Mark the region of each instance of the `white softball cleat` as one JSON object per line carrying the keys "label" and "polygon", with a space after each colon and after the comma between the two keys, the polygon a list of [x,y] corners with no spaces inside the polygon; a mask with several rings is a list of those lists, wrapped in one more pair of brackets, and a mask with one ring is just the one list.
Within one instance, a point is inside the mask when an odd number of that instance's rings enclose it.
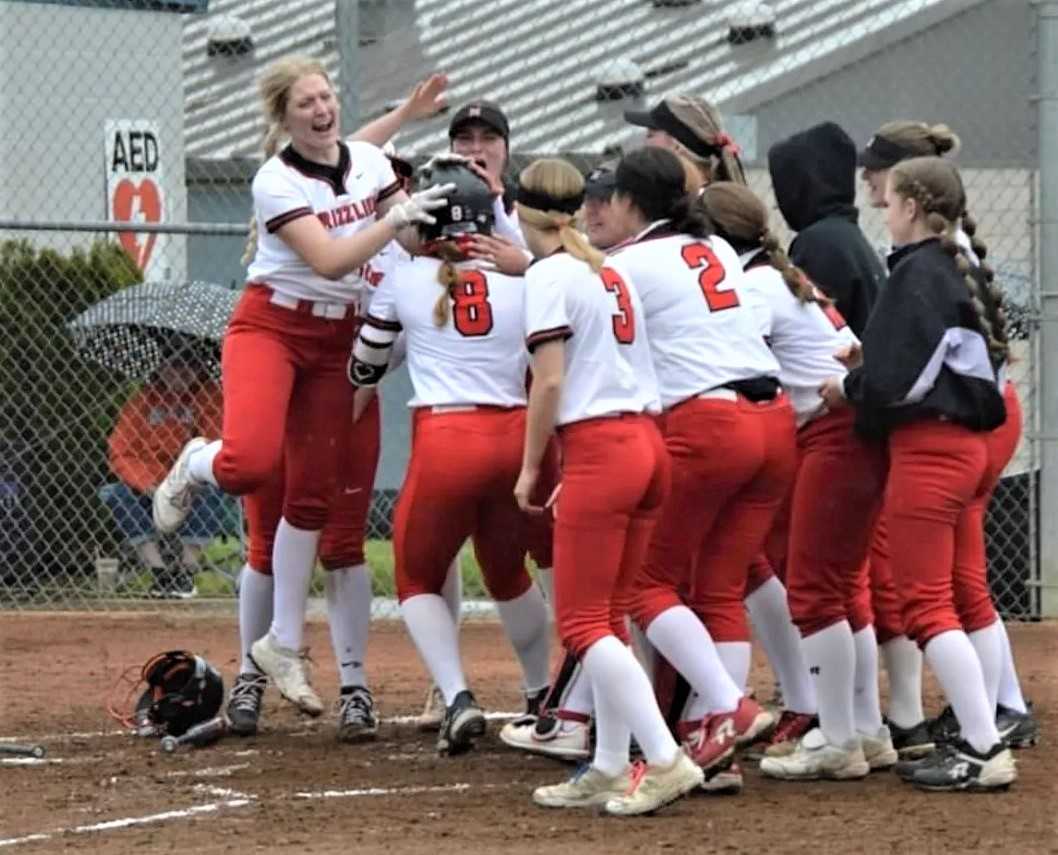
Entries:
{"label": "white softball cleat", "polygon": [[270,632],[251,646],[250,655],[253,662],[259,670],[273,681],[283,697],[293,703],[302,711],[311,716],[320,716],[325,708],[323,702],[310,685],[306,653],[279,646]]}
{"label": "white softball cleat", "polygon": [[182,526],[190,512],[196,495],[202,486],[193,481],[189,469],[189,458],[193,453],[207,445],[207,440],[202,437],[195,437],[186,443],[166,476],[156,489],[153,496],[152,514],[155,527],[161,534],[171,534]]}

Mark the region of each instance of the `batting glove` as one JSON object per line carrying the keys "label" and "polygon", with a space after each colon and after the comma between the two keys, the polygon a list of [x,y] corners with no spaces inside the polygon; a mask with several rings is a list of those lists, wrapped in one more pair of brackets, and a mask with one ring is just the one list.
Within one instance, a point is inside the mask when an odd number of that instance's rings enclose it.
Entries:
{"label": "batting glove", "polygon": [[450,184],[434,186],[414,194],[404,201],[396,204],[389,208],[384,216],[383,221],[398,231],[414,223],[434,224],[437,220],[428,212],[447,206],[446,196],[455,189],[455,184]]}

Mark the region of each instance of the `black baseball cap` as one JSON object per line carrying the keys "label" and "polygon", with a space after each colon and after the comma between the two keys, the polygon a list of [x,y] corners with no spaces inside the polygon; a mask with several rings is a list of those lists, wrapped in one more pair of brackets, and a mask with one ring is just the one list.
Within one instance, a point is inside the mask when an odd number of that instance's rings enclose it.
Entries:
{"label": "black baseball cap", "polygon": [[866,169],[875,171],[889,169],[901,161],[916,156],[914,152],[908,150],[883,136],[877,134],[872,137],[864,148],[857,153],[857,164]]}
{"label": "black baseball cap", "polygon": [[476,122],[490,127],[502,136],[505,141],[509,141],[509,123],[505,114],[499,106],[493,102],[479,99],[468,103],[458,109],[451,120],[449,128],[449,138],[453,139],[466,125]]}
{"label": "black baseball cap", "polygon": [[603,164],[589,172],[585,179],[584,192],[585,199],[609,200],[616,188],[616,164],[612,162]]}

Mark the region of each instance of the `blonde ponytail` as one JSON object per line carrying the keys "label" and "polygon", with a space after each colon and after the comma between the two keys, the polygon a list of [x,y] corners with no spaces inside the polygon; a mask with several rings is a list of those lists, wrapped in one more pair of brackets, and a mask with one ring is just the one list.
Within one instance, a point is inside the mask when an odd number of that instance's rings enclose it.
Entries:
{"label": "blonde ponytail", "polygon": [[[556,233],[564,250],[572,256],[586,263],[597,273],[601,268],[604,260],[604,254],[593,247],[584,235],[575,228],[573,214],[552,210],[544,211],[518,203],[517,208],[520,222],[538,231]],[[528,190],[556,200],[573,199],[583,193],[584,183],[583,176],[573,165],[562,159],[547,158],[533,162],[520,175],[520,185]]]}
{"label": "blonde ponytail", "polygon": [[[266,161],[276,154],[279,149],[279,145],[283,138],[284,134],[282,127],[276,123],[270,123],[264,138],[263,145],[264,160]],[[248,266],[255,258],[258,235],[258,225],[255,212],[250,218],[248,239],[241,260],[242,266]]]}

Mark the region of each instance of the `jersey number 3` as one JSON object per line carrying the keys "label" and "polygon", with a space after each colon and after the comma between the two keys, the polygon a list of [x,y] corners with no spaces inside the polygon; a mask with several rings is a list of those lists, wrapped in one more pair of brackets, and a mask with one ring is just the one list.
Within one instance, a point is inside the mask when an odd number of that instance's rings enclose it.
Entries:
{"label": "jersey number 3", "polygon": [[733,288],[721,291],[719,287],[727,275],[722,264],[710,247],[703,243],[692,243],[682,247],[681,256],[689,268],[694,269],[704,267],[699,276],[699,284],[711,312],[723,311],[740,305],[738,294]]}
{"label": "jersey number 3", "polygon": [[634,342],[635,336],[635,319],[629,291],[626,284],[618,273],[611,268],[603,267],[600,272],[603,283],[607,291],[615,295],[618,312],[613,314],[612,321],[614,336],[619,344],[630,344]]}
{"label": "jersey number 3", "polygon": [[454,304],[453,318],[456,330],[465,337],[475,337],[487,335],[493,328],[492,307],[488,300],[489,291],[486,277],[479,270],[461,271],[459,282],[452,288],[452,297]]}

